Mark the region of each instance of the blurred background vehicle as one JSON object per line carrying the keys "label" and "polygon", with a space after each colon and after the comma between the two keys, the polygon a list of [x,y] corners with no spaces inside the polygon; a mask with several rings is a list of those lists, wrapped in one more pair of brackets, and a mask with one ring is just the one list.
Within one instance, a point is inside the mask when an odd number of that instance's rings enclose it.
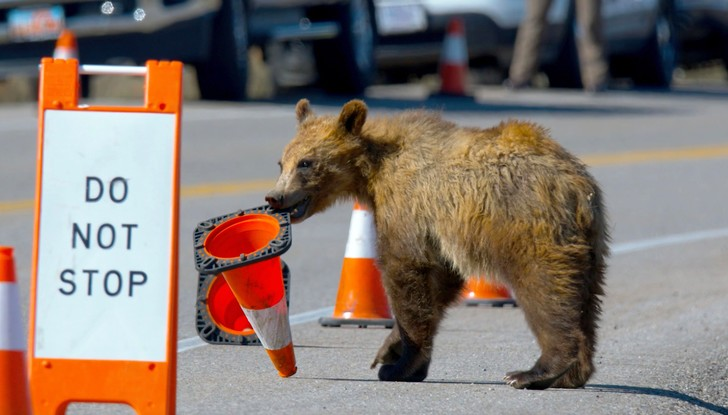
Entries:
{"label": "blurred background vehicle", "polygon": [[677,21],[679,36],[679,60],[682,65],[692,66],[707,61],[720,59],[727,70],[728,68],[728,0],[676,0],[676,9],[679,13]]}
{"label": "blurred background vehicle", "polygon": [[[505,73],[510,62],[518,26],[524,14],[525,0],[375,0],[380,42],[377,52],[377,63],[381,71],[391,77],[404,78],[411,73],[417,75],[435,71],[449,20],[454,17],[462,17],[465,24],[466,38],[469,57],[473,66],[498,68]],[[555,0],[547,19],[548,23],[541,50],[541,62],[551,62],[558,60],[561,45],[564,41],[568,27],[569,0]]]}
{"label": "blurred background vehicle", "polygon": [[[679,64],[726,56],[728,34],[728,0],[603,0],[602,11],[605,45],[610,65],[611,76],[637,86],[669,87],[674,69]],[[509,67],[518,26],[525,13],[525,0],[375,0],[380,37],[380,45],[377,50],[377,62],[382,72],[390,78],[401,80],[408,76],[435,71],[449,18],[460,16],[465,21],[469,58],[474,68],[494,68],[499,74],[499,80],[504,79]],[[540,53],[541,71],[548,77],[548,85],[554,87],[581,87],[575,43],[580,31],[575,22],[573,3],[568,0],[554,0],[548,15],[548,23]]]}
{"label": "blurred background vehicle", "polygon": [[56,38],[65,27],[77,36],[80,62],[87,64],[128,63],[142,64],[149,59],[180,60],[196,67],[200,96],[205,99],[242,100],[246,98],[248,74],[248,47],[258,44],[263,51],[275,50],[275,44],[306,44],[315,56],[315,67],[319,84],[330,92],[359,93],[372,81],[376,72],[374,57],[376,30],[372,0],[53,0],[0,0],[0,77],[16,73],[35,73],[41,57],[52,56]]}

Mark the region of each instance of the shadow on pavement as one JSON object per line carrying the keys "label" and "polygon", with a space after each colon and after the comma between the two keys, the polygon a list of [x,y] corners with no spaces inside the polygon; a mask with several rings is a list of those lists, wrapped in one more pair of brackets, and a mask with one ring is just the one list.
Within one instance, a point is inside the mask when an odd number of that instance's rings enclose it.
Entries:
{"label": "shadow on pavement", "polygon": [[642,395],[665,397],[685,402],[697,407],[715,412],[719,414],[728,415],[728,408],[711,403],[689,395],[671,390],[655,388],[619,385],[588,384],[585,389],[599,392]]}
{"label": "shadow on pavement", "polygon": [[[687,394],[671,390],[665,389],[646,387],[600,384],[589,384],[582,390],[588,392],[595,392],[625,394],[652,396],[675,399],[689,404],[696,407],[711,411],[723,415],[728,415],[728,408],[712,403],[708,402]],[[504,382],[482,381],[462,381],[440,380],[426,380],[421,383],[444,384],[457,384],[470,385],[474,384],[481,385],[506,386]],[[297,379],[308,379],[351,382],[381,382],[375,377],[368,379],[334,378],[323,377],[307,378],[298,376]],[[547,389],[547,391],[574,391],[571,389]]]}

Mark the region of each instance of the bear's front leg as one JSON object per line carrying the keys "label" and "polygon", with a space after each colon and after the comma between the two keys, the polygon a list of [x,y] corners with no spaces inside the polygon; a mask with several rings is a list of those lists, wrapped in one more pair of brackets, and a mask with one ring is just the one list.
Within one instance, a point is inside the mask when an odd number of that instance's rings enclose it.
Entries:
{"label": "bear's front leg", "polygon": [[382,276],[396,320],[396,325],[380,349],[374,364],[382,363],[378,376],[381,381],[405,381],[416,382],[424,380],[427,376],[432,354],[433,342],[437,329],[446,309],[458,298],[462,290],[463,282],[458,275],[439,265],[428,265],[407,266],[390,258],[382,262],[384,271]]}
{"label": "bear's front leg", "polygon": [[[374,367],[378,363],[383,363],[378,373],[378,378],[383,381],[393,381],[416,382],[424,380],[427,376],[430,362],[431,350],[426,350],[414,344],[399,327],[395,327],[381,348],[373,365]],[[400,338],[399,342],[393,342],[396,337]],[[399,334],[394,335],[395,332]]]}
{"label": "bear's front leg", "polygon": [[370,368],[373,369],[379,364],[385,365],[386,364],[393,364],[397,362],[402,355],[403,351],[399,327],[395,319],[395,323],[389,335],[380,348]]}

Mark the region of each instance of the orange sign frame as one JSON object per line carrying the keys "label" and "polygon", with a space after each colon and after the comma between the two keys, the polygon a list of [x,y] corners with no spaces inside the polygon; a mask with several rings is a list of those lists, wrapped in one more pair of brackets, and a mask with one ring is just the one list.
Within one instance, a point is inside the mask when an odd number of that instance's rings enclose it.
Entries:
{"label": "orange sign frame", "polygon": [[[143,107],[106,107],[79,105],[79,63],[74,59],[67,60],[44,58],[40,66],[39,121],[34,243],[33,247],[28,354],[32,408],[35,414],[64,414],[70,403],[126,403],[139,414],[174,414],[176,402],[178,255],[180,128],[182,101],[182,82],[183,64],[173,61],[147,61],[144,102]],[[52,209],[54,206],[43,206],[42,188],[44,117],[46,110],[154,113],[172,114],[176,116],[172,161],[171,223],[169,268],[166,361],[84,360],[36,357],[36,321],[39,305],[37,299],[41,209]]]}

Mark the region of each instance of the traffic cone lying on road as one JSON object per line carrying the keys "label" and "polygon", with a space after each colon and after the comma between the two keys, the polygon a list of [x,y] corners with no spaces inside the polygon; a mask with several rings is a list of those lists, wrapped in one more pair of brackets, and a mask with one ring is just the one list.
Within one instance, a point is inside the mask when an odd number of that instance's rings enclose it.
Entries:
{"label": "traffic cone lying on road", "polygon": [[468,69],[469,61],[463,20],[460,18],[454,18],[449,21],[446,35],[443,44],[439,67],[439,72],[441,83],[440,90],[440,94],[447,95],[462,96],[466,96],[466,86],[468,75]]}
{"label": "traffic cone lying on road", "polygon": [[[251,212],[242,212],[201,224],[195,233],[197,253],[204,252],[205,258],[197,263],[198,270],[213,273],[220,271],[233,294],[281,377],[291,377],[297,370],[293,346],[283,279],[280,252],[275,252],[287,243],[280,238],[288,234],[278,217],[260,209],[256,209]],[[202,244],[198,245],[197,238],[202,239]]]}
{"label": "traffic cone lying on road", "polygon": [[72,31],[64,29],[59,36],[56,42],[56,45],[53,54],[53,58],[60,59],[78,59],[78,47],[76,38]]}
{"label": "traffic cone lying on road", "polygon": [[363,328],[372,325],[382,325],[389,328],[393,327],[394,323],[384,289],[381,282],[381,275],[376,266],[376,233],[372,213],[363,205],[355,202],[352,215],[349,233],[333,317],[320,318],[319,322],[322,326],[333,327],[338,327],[342,325],[356,325]]}
{"label": "traffic cone lying on road", "polygon": [[[199,274],[196,308],[196,327],[199,335],[206,343],[221,345],[259,345],[260,341],[229,286],[221,274]],[[290,270],[283,260],[281,260],[284,286],[286,294],[286,300],[289,305],[290,298]]]}
{"label": "traffic cone lying on road", "polygon": [[490,305],[500,307],[507,305],[516,305],[515,301],[511,296],[508,289],[504,286],[499,284],[489,282],[480,277],[471,277],[466,283],[463,295],[465,304],[469,306],[481,305]]}
{"label": "traffic cone lying on road", "polygon": [[21,415],[30,414],[29,390],[25,362],[25,339],[21,324],[19,299],[15,276],[13,249],[9,247],[0,246],[0,414],[16,414]]}

